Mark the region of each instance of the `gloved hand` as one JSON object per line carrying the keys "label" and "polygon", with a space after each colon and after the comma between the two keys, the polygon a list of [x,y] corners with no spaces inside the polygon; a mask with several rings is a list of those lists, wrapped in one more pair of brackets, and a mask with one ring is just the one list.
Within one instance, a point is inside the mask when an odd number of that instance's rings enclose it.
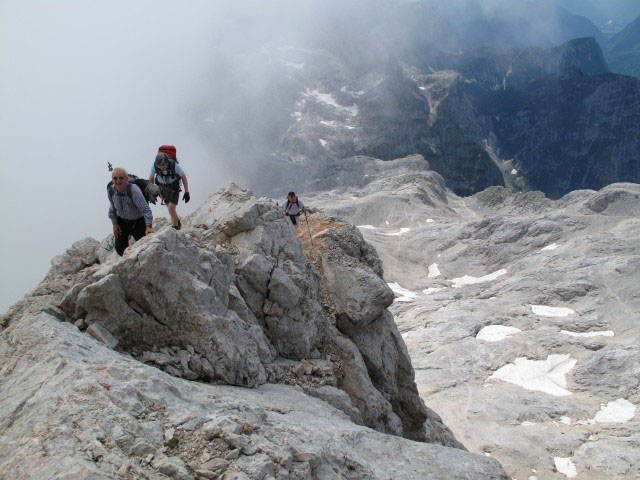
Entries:
{"label": "gloved hand", "polygon": [[188,191],[184,193],[183,198],[184,202],[187,203],[190,201],[190,194]]}

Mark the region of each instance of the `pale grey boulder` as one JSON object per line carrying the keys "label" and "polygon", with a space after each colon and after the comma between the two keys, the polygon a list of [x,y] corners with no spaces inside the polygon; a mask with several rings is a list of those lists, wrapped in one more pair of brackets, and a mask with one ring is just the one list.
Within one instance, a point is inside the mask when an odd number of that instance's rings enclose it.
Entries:
{"label": "pale grey boulder", "polygon": [[85,268],[98,262],[98,250],[100,247],[100,242],[90,237],[88,237],[75,243],[63,253],[53,258],[51,262],[51,266],[46,278],[53,279],[61,275],[72,275]]}
{"label": "pale grey boulder", "polygon": [[[640,346],[636,345],[603,349],[592,353],[583,359],[572,374],[572,381],[576,390],[591,392],[612,400],[622,398],[637,403],[640,399]],[[605,376],[607,381],[602,381]]]}
{"label": "pale grey boulder", "polygon": [[327,286],[337,310],[337,320],[340,324],[353,325],[364,327],[378,318],[393,301],[394,294],[382,278],[382,271],[381,264],[378,258],[372,254],[361,234],[353,227],[336,229],[329,229],[317,234],[316,238],[324,244],[322,256],[322,264],[323,274],[327,282]]}
{"label": "pale grey boulder", "polygon": [[105,266],[99,273],[105,276],[84,288],[77,296],[75,317],[82,316],[88,324],[98,323],[117,337],[124,349],[149,349],[173,346],[183,347],[191,346],[215,368],[216,378],[234,384],[258,385],[267,381],[262,361],[269,362],[272,358],[268,342],[261,329],[254,325],[244,323],[236,313],[227,309],[232,276],[227,263],[209,251],[189,245],[185,237],[173,229],[167,228],[143,240],[118,262]]}

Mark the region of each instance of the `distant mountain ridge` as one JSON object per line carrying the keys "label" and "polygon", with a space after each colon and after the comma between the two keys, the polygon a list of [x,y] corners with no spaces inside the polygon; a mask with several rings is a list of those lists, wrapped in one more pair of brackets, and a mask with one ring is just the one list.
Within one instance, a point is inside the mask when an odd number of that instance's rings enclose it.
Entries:
{"label": "distant mountain ridge", "polygon": [[521,0],[517,2],[506,0],[494,0],[490,2],[483,0],[426,0],[432,9],[450,24],[461,39],[465,50],[487,47],[503,49],[522,48],[533,46],[548,48],[576,38],[585,37],[594,37],[599,43],[604,44],[604,38],[598,27],[585,16],[572,13],[556,2],[544,0],[538,1]]}
{"label": "distant mountain ridge", "polygon": [[[522,189],[539,189],[554,197],[576,188],[599,188],[614,181],[640,181],[637,171],[639,138],[625,128],[603,130],[600,126],[619,125],[640,111],[640,102],[633,94],[636,84],[623,76],[611,74],[597,41],[591,37],[578,38],[550,48],[533,47],[505,49],[487,48],[459,51],[460,39],[425,3],[379,1],[366,10],[349,4],[343,9],[327,9],[317,22],[328,27],[297,46],[278,42],[237,58],[220,53],[222,66],[211,79],[211,98],[199,103],[200,129],[220,157],[232,159],[230,167],[260,194],[276,195],[286,185],[295,191],[313,189],[334,165],[359,155],[388,160],[420,153],[456,194],[466,197],[496,184]],[[554,108],[546,94],[568,108],[564,98],[556,95],[566,90],[579,104],[566,111]],[[443,48],[438,45],[438,35],[444,35]],[[548,175],[556,166],[563,174]]]}
{"label": "distant mountain ridge", "polygon": [[607,42],[605,50],[607,60],[614,72],[640,77],[640,15],[635,20]]}

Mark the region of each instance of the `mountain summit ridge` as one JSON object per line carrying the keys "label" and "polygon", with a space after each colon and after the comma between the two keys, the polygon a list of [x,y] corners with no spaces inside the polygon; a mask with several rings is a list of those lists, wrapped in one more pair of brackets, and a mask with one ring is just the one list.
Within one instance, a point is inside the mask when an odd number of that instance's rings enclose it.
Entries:
{"label": "mountain summit ridge", "polygon": [[[394,295],[382,278],[381,260],[355,227],[326,217],[314,244],[318,265],[309,262],[290,222],[270,200],[255,198],[250,192],[231,184],[213,196],[184,221],[180,232],[167,226],[135,243],[122,259],[110,253],[112,239],[79,241],[55,260],[45,280],[1,318],[0,354],[4,363],[0,405],[0,470],[6,479],[50,477],[64,473],[79,478],[116,478],[120,476],[189,479],[234,472],[242,478],[310,478],[309,474],[341,478],[390,478],[414,478],[424,472],[436,478],[506,478],[496,461],[467,453],[437,416],[419,397],[406,347],[387,309]],[[398,452],[398,462],[379,457],[387,449]],[[379,434],[358,425],[365,425],[389,435]],[[38,440],[27,445],[20,443],[26,438]]]}

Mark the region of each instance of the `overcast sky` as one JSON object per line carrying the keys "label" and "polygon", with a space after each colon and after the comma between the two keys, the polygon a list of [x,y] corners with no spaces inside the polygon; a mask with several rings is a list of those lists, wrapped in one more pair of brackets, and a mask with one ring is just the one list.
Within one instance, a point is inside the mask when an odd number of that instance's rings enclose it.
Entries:
{"label": "overcast sky", "polygon": [[[144,0],[128,1],[64,1],[1,0],[0,5],[0,125],[2,216],[0,312],[4,311],[39,281],[50,267],[50,258],[62,252],[75,241],[89,235],[101,240],[111,231],[105,185],[109,179],[107,161],[146,178],[159,145],[169,143],[177,146],[179,159],[189,178],[192,202],[186,207],[180,204],[178,213],[184,213],[202,203],[207,195],[229,181],[229,173],[216,168],[217,160],[199,141],[189,123],[189,109],[206,87],[206,78],[211,72],[212,25],[219,14],[206,1],[170,2]],[[166,207],[154,207],[154,215],[166,215]]]}

